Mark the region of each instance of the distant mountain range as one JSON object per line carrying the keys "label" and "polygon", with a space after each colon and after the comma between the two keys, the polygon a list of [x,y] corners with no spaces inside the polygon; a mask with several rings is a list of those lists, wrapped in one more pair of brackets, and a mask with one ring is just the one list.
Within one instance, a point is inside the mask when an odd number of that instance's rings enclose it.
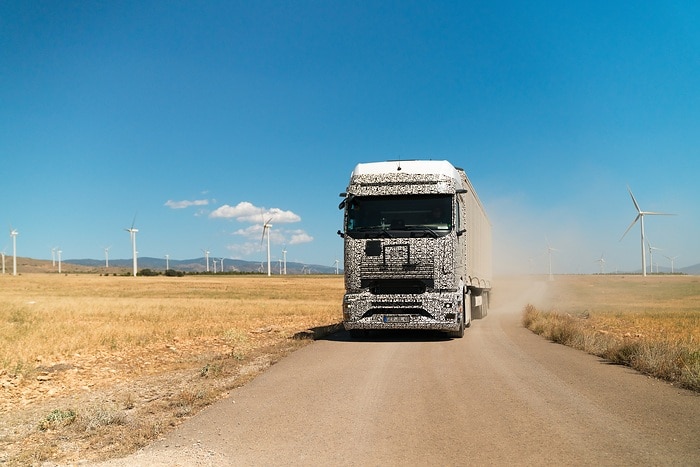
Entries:
{"label": "distant mountain range", "polygon": [[[261,273],[267,273],[267,262],[256,262],[233,259],[224,259],[224,272]],[[336,266],[327,266],[294,262],[287,261],[286,266],[287,274],[336,274]],[[179,260],[171,259],[167,261],[169,269],[191,273],[199,273],[206,272],[206,261],[205,257],[191,259]],[[139,271],[149,269],[156,271],[163,271],[167,268],[165,258],[139,257],[137,266]],[[62,261],[62,265],[71,264],[105,270],[105,260],[85,259],[68,259]],[[132,269],[132,259],[109,259],[109,269]],[[280,269],[285,267],[278,261],[272,261],[271,266],[271,274],[280,274]],[[210,257],[209,264],[209,271],[214,273],[214,263]],[[221,272],[221,261],[217,259],[216,272]],[[342,269],[338,269],[339,274],[343,273]]]}
{"label": "distant mountain range", "polygon": [[[62,261],[62,271],[68,273],[96,273],[123,274],[130,273],[132,269],[132,259],[109,259],[109,271],[105,270],[105,261],[93,259],[69,259]],[[224,272],[259,273],[267,273],[267,263],[229,259],[224,259]],[[55,272],[57,267],[51,260],[39,260],[23,257],[17,257],[18,272],[34,273],[49,272]],[[335,266],[308,264],[287,261],[287,274],[336,274]],[[170,269],[187,273],[206,273],[206,261],[204,257],[191,259],[181,260],[169,260]],[[138,270],[149,269],[159,272],[163,272],[167,266],[165,258],[140,257],[138,261]],[[695,265],[674,269],[674,272],[690,275],[700,275],[700,263]],[[280,261],[273,261],[271,265],[271,274],[280,274]],[[670,274],[670,266],[659,266],[658,273]],[[11,273],[11,256],[6,263],[6,272]],[[619,271],[619,274],[641,274],[640,270],[628,272]],[[210,273],[214,271],[213,261],[210,257]],[[217,261],[217,272],[221,272],[219,259]],[[343,269],[339,267],[338,273],[343,275]],[[654,272],[658,270],[655,265]]]}

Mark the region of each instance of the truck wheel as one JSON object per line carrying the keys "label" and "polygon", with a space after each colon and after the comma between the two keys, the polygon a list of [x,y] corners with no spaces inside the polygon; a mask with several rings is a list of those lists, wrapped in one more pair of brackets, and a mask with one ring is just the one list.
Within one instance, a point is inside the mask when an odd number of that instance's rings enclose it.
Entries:
{"label": "truck wheel", "polygon": [[469,295],[463,295],[462,309],[462,313],[460,326],[457,331],[452,331],[448,332],[448,336],[452,338],[464,338],[465,328],[471,326],[471,313],[468,314],[470,318],[468,323],[466,319],[467,315],[466,311],[467,309],[471,310],[471,306],[470,299]]}
{"label": "truck wheel", "polygon": [[448,336],[452,338],[462,338],[464,337],[465,327],[465,315],[463,310],[462,314],[462,318],[458,330],[448,332]]}

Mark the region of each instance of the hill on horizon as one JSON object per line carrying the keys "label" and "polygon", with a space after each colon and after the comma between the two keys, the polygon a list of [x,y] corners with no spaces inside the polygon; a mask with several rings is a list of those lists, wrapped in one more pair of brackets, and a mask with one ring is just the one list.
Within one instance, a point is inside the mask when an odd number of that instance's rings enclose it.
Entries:
{"label": "hill on horizon", "polygon": [[[120,275],[131,273],[133,264],[131,259],[109,259],[109,268],[105,268],[105,261],[92,259],[67,259],[61,261],[61,273],[71,274],[75,273],[116,274]],[[17,256],[17,274],[28,273],[56,273],[58,269],[58,261],[38,259]],[[225,272],[258,273],[267,273],[267,263],[231,259],[224,261]],[[335,266],[328,266],[300,263],[287,261],[287,274],[336,274]],[[185,260],[169,260],[169,268],[187,273],[206,273],[206,261],[203,257]],[[138,259],[137,267],[139,272],[146,269],[162,272],[166,270],[166,259],[144,257]],[[5,274],[12,274],[12,257],[6,255],[5,262]],[[279,262],[271,262],[271,274],[278,275],[281,269]],[[214,272],[213,262],[210,258],[210,273]],[[217,259],[217,272],[221,272],[219,263]],[[343,273],[342,269],[338,269],[339,274]]]}
{"label": "hill on horizon", "polygon": [[[109,270],[105,269],[105,260],[87,259],[69,259],[61,261],[62,273],[73,273],[126,274],[132,271],[132,259],[109,259]],[[51,260],[42,260],[17,256],[17,263],[18,273],[53,273],[57,271],[57,265]],[[224,259],[224,267],[227,272],[256,273],[267,273],[267,262],[257,262],[234,259]],[[327,266],[287,261],[287,274],[336,274],[335,266]],[[190,273],[206,273],[206,261],[204,257],[184,260],[169,260],[169,269]],[[166,260],[162,258],[143,257],[138,259],[138,270],[149,269],[156,271],[166,271]],[[690,275],[700,275],[700,264],[679,268],[675,268],[674,272]],[[271,265],[271,274],[276,275],[280,274],[281,264],[275,260]],[[11,257],[6,256],[5,273],[12,274]],[[658,273],[662,274],[670,274],[670,266],[659,266]],[[641,274],[640,270],[633,271],[619,272],[619,274]],[[210,258],[210,273],[214,271],[213,262]],[[221,272],[219,263],[217,259],[217,272]],[[339,266],[338,273],[343,274],[343,269]],[[653,273],[657,273],[656,267]]]}

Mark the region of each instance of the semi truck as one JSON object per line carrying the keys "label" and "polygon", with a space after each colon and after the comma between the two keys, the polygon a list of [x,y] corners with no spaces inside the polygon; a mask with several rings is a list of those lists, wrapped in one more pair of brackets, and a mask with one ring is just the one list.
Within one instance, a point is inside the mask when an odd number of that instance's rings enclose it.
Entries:
{"label": "semi truck", "polygon": [[339,206],[344,212],[343,230],[337,230],[344,243],[344,270],[345,292],[342,305],[344,326],[352,338],[364,338],[373,330],[397,329],[442,331],[454,338],[461,338],[474,319],[484,318],[488,312],[492,283],[491,225],[481,202],[464,170],[444,160],[414,160],[361,163],[354,168]]}

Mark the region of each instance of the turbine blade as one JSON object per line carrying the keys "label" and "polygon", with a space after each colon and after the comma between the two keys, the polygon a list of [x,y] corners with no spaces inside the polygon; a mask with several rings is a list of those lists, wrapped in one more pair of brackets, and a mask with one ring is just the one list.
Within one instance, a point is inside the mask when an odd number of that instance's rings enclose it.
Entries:
{"label": "turbine blade", "polygon": [[654,212],[650,212],[644,211],[640,213],[644,215],[670,215],[668,216],[677,215],[675,214],[670,213]]}
{"label": "turbine blade", "polygon": [[639,212],[637,213],[641,213],[642,212],[629,186],[627,186],[628,190],[629,193],[636,209]]}
{"label": "turbine blade", "polygon": [[632,227],[640,218],[642,214],[640,212],[635,218],[626,230],[620,239],[620,241],[622,240]]}

